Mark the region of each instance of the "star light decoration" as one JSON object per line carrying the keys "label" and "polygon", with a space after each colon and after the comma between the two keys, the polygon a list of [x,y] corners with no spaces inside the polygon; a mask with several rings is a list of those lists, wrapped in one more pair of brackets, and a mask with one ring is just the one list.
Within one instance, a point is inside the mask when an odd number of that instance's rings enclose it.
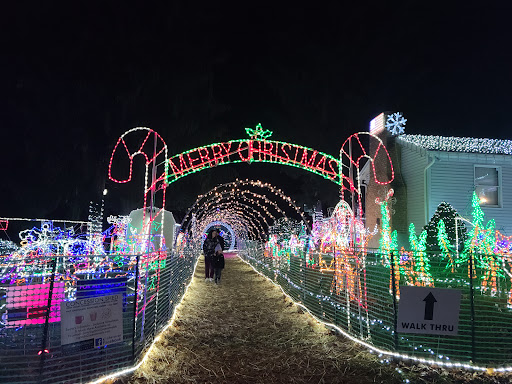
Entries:
{"label": "star light decoration", "polygon": [[250,136],[251,139],[256,140],[263,140],[267,139],[272,136],[273,132],[269,130],[263,130],[261,123],[258,123],[255,129],[249,128],[245,128],[246,133]]}
{"label": "star light decoration", "polygon": [[400,112],[395,112],[397,113],[391,113],[393,114],[387,116],[387,120],[385,126],[386,128],[391,134],[396,136],[404,133],[404,129],[407,121]]}

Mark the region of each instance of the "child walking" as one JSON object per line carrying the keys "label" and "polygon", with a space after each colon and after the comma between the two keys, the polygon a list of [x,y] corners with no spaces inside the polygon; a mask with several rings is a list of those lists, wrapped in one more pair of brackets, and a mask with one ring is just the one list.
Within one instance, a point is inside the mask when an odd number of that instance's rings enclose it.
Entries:
{"label": "child walking", "polygon": [[215,283],[218,284],[220,283],[222,269],[224,268],[225,264],[224,256],[222,250],[222,246],[218,243],[215,249],[215,254],[213,258],[213,263],[214,275]]}

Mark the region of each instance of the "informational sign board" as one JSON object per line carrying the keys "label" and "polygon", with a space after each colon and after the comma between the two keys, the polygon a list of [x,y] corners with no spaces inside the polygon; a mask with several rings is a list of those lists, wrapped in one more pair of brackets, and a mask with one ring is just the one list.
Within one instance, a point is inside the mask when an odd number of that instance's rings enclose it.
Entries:
{"label": "informational sign board", "polygon": [[402,333],[430,334],[447,335],[457,335],[458,329],[461,294],[461,290],[423,287],[401,286],[398,314],[397,332]]}
{"label": "informational sign board", "polygon": [[123,294],[116,295],[104,296],[61,302],[60,313],[61,311],[61,345],[71,351],[75,349],[82,350],[98,347],[102,347],[123,341]]}

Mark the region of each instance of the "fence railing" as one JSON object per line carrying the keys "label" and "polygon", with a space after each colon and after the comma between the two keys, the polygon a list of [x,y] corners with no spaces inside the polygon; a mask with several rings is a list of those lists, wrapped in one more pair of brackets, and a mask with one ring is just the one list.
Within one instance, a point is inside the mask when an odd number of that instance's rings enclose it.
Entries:
{"label": "fence railing", "polygon": [[142,358],[142,354],[170,319],[192,276],[194,266],[199,255],[198,249],[189,246],[177,252],[135,255],[79,256],[0,256],[0,384],[86,383],[133,366]]}
{"label": "fence railing", "polygon": [[[266,249],[262,242],[246,242],[238,254],[258,271],[282,287],[285,292],[296,301],[301,303],[315,316],[322,321],[336,326],[349,336],[377,350],[393,356],[450,366],[503,369],[512,366],[512,310],[510,306],[511,278],[503,274],[492,274],[476,265],[471,272],[468,264],[449,268],[443,256],[438,254],[428,254],[429,268],[427,275],[422,276],[421,268],[416,267],[408,271],[409,266],[400,259],[400,255],[384,255],[377,252],[345,252],[335,251],[330,253],[308,252],[300,248],[275,250]],[[400,301],[400,288],[406,286],[422,286],[457,289],[461,292],[458,331],[456,335],[429,335],[397,332],[397,320]]]}

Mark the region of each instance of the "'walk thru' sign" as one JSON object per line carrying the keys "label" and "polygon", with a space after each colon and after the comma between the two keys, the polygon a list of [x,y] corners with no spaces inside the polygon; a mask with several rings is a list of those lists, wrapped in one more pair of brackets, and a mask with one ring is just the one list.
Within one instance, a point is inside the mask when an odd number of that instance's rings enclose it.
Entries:
{"label": "'walk thru' sign", "polygon": [[423,287],[401,286],[398,316],[397,332],[402,333],[438,334],[443,335],[457,335],[458,329],[461,291],[454,289],[446,289]]}

